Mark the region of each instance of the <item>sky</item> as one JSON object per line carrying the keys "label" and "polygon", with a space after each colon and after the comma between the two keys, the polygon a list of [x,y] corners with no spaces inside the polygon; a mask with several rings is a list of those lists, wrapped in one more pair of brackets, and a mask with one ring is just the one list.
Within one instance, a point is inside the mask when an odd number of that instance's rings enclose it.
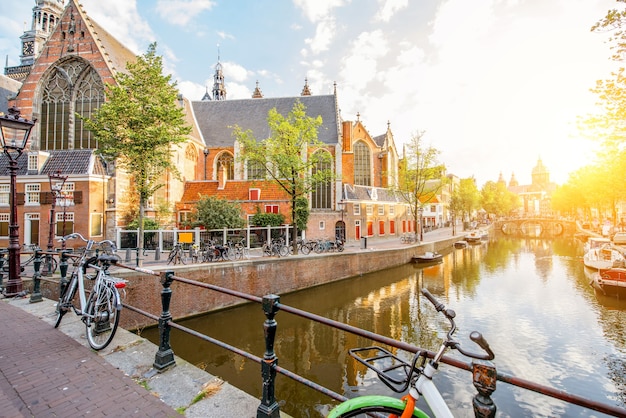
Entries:
{"label": "sky", "polygon": [[[590,27],[618,5],[614,0],[231,0],[81,0],[84,9],[96,21],[138,55],[146,52],[150,43],[157,42],[157,53],[163,56],[165,71],[175,79],[181,92],[191,100],[200,100],[211,84],[218,57],[224,71],[228,99],[250,98],[257,82],[265,97],[300,96],[306,78],[313,94],[332,94],[335,84],[342,119],[355,121],[358,116],[372,136],[382,135],[390,125],[399,153],[411,137],[423,132],[423,143],[440,151],[438,159],[451,173],[461,178],[475,177],[479,187],[502,176],[508,182],[513,174],[520,184],[530,184],[532,171],[540,158],[555,183],[566,183],[569,173],[592,162],[598,144],[582,136],[578,129],[578,119],[594,111],[598,98],[590,90],[598,80],[611,78],[612,64],[606,34],[591,33]],[[10,66],[19,64],[20,36],[29,27],[35,0],[22,0],[0,5],[0,54]]]}

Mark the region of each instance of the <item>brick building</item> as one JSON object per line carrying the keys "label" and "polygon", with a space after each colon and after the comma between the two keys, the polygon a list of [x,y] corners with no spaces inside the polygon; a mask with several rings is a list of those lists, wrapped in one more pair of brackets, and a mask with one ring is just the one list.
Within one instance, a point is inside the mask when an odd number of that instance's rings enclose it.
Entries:
{"label": "brick building", "polygon": [[[0,77],[0,103],[18,107],[24,117],[38,120],[32,132],[29,147],[20,159],[17,186],[20,241],[45,246],[49,233],[51,198],[48,174],[59,172],[67,178],[55,219],[65,220],[66,232],[76,231],[94,239],[115,238],[117,230],[124,227],[124,216],[135,203],[130,199],[132,187],[127,176],[112,164],[106,165],[95,153],[98,142],[75,115],[87,117],[105,101],[105,83],[114,83],[114,75],[125,70],[127,63],[136,59],[133,53],[88,16],[77,0],[43,0],[38,0],[33,9],[32,26],[20,36],[23,45],[20,66],[5,68],[5,75]],[[313,95],[306,80],[301,93],[292,97],[264,98],[258,85],[250,99],[227,100],[223,70],[218,58],[212,89],[200,101],[190,101],[180,95],[177,105],[184,107],[192,131],[187,142],[173,151],[172,157],[182,175],[180,179],[167,175],[163,178],[164,185],[151,200],[147,216],[155,216],[155,207],[167,207],[175,213],[165,227],[179,226],[189,215],[200,195],[215,195],[239,202],[248,216],[259,210],[283,213],[289,219],[288,198],[276,185],[264,180],[259,172],[242,161],[231,131],[234,124],[262,139],[268,136],[267,114],[273,107],[286,116],[297,99],[305,105],[309,116],[322,116],[323,124],[318,130],[318,138],[325,146],[311,152],[328,152],[332,158],[331,168],[338,178],[332,183],[318,187],[309,196],[311,215],[306,235],[310,238],[327,237],[344,234],[349,241],[365,235],[390,237],[411,230],[405,207],[390,191],[397,176],[399,158],[389,123],[383,135],[371,136],[358,115],[356,121],[343,121],[338,107],[336,85],[333,94]],[[0,248],[8,237],[8,191],[9,183],[8,170],[0,168]],[[6,156],[1,156],[0,167],[7,167]]]}

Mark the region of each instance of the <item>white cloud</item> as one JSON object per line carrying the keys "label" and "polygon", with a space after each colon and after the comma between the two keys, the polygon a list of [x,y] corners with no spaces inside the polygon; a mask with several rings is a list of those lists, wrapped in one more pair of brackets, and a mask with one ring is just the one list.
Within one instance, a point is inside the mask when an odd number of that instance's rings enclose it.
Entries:
{"label": "white cloud", "polygon": [[388,22],[396,13],[408,6],[408,0],[378,0],[380,8],[375,17],[375,20],[378,21]]}
{"label": "white cloud", "polygon": [[336,30],[336,24],[334,19],[329,18],[319,22],[317,25],[315,34],[313,38],[309,38],[305,40],[305,43],[309,45],[313,54],[318,54],[325,51],[329,49],[330,44],[335,36]]}
{"label": "white cloud", "polygon": [[158,0],[156,8],[158,13],[163,19],[173,24],[181,26],[185,26],[196,16],[206,10],[210,10],[217,4],[211,0]]}
{"label": "white cloud", "polygon": [[293,0],[294,5],[302,10],[307,18],[314,23],[326,18],[332,14],[333,9],[344,6],[349,3],[349,1],[339,0]]}

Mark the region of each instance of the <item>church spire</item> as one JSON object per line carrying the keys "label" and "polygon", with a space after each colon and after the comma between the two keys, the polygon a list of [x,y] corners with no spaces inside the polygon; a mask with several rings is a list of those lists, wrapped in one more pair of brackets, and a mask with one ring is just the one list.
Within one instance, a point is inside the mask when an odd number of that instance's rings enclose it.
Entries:
{"label": "church spire", "polygon": [[224,76],[222,66],[220,61],[219,44],[218,46],[218,61],[215,68],[214,80],[213,91],[212,90],[213,96],[213,100],[226,100],[226,91],[225,87]]}
{"label": "church spire", "polygon": [[263,98],[263,95],[259,87],[259,83],[257,79],[256,83],[256,87],[253,93],[252,98]]}
{"label": "church spire", "polygon": [[29,73],[31,68],[34,63],[36,58],[42,50],[44,45],[53,31],[60,19],[64,9],[64,0],[37,0],[36,4],[33,8],[32,20],[30,30],[25,30],[20,37],[22,45],[20,59],[20,65],[16,67],[11,67],[5,66],[5,75],[19,81],[23,81]]}
{"label": "church spire", "polygon": [[210,94],[208,90],[208,86],[206,86],[206,89],[205,94],[202,98],[201,101],[211,101],[212,99]]}
{"label": "church spire", "polygon": [[301,96],[311,96],[311,92],[308,84],[308,80],[309,79],[305,78],[305,84],[301,93]]}

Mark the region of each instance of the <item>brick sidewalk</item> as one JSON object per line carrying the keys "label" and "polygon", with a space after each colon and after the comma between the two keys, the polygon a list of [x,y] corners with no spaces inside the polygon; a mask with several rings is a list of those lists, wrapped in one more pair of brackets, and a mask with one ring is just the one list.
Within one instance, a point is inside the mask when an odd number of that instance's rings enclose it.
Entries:
{"label": "brick sidewalk", "polygon": [[4,301],[0,301],[0,385],[0,417],[38,417],[47,416],[70,417],[97,416],[134,417],[181,417],[176,411],[92,351],[44,321]]}

